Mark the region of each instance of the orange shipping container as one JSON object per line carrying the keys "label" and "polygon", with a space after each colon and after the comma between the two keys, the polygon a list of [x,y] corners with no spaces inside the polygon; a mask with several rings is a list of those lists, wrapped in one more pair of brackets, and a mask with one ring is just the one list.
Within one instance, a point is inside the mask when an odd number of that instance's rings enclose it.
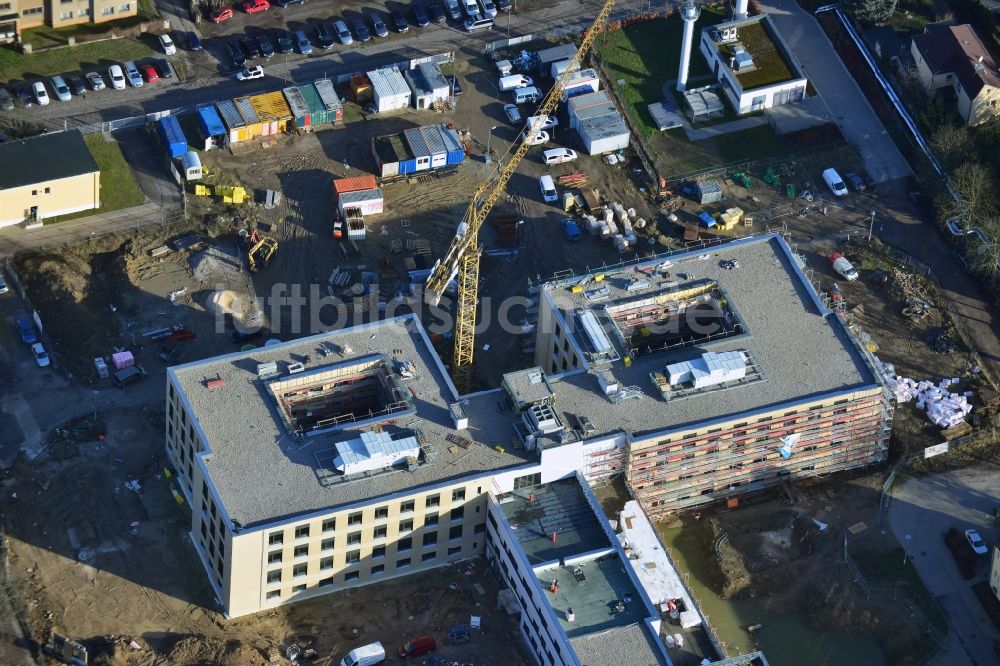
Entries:
{"label": "orange shipping container", "polygon": [[340,195],[349,192],[377,189],[378,185],[374,175],[366,174],[368,175],[346,178],[334,179],[332,182],[333,196],[334,204],[338,203]]}
{"label": "orange shipping container", "polygon": [[352,77],[350,83],[350,97],[355,103],[362,104],[372,100],[372,86],[366,75],[361,74]]}

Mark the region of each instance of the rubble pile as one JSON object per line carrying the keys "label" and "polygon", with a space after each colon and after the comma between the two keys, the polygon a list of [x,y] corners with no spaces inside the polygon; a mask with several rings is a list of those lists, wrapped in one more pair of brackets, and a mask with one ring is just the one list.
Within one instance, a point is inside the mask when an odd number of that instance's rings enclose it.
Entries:
{"label": "rubble pile", "polygon": [[917,381],[910,378],[896,377],[888,379],[888,385],[898,403],[906,403],[915,398],[917,408],[927,411],[928,418],[935,424],[943,428],[952,428],[963,422],[965,417],[973,409],[967,399],[973,393],[956,394],[947,390],[950,386],[959,382],[957,378],[943,380],[937,384],[929,381]]}

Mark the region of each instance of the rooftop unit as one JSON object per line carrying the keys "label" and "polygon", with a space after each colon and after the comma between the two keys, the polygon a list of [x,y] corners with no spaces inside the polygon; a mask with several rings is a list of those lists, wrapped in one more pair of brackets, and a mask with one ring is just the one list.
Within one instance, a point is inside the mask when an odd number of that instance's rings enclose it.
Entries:
{"label": "rooftop unit", "polygon": [[562,444],[570,441],[574,438],[574,434],[566,428],[550,405],[546,404],[539,404],[532,406],[521,414],[521,420],[513,423],[515,432],[522,442],[527,450],[532,451],[544,447],[546,443],[553,445]]}
{"label": "rooftop unit", "polygon": [[335,444],[334,468],[343,475],[350,475],[383,470],[411,460],[415,463],[420,455],[420,446],[416,437],[408,433],[399,433],[392,435],[386,432],[363,432],[360,437]]}
{"label": "rooftop unit", "polygon": [[730,47],[731,53],[730,65],[733,70],[737,72],[748,71],[755,68],[755,66],[751,55],[741,43],[735,43]]}
{"label": "rooftop unit", "polygon": [[554,402],[555,396],[553,389],[544,372],[539,366],[515,372],[507,373],[503,376],[502,385],[513,405],[515,413],[520,413],[537,405],[550,405]]}
{"label": "rooftop unit", "polygon": [[717,353],[713,352],[706,352],[698,359],[668,365],[666,369],[670,386],[676,386],[682,384],[690,384],[695,388],[700,389],[709,387],[719,384],[742,379],[746,376],[747,366],[744,354],[739,351]]}

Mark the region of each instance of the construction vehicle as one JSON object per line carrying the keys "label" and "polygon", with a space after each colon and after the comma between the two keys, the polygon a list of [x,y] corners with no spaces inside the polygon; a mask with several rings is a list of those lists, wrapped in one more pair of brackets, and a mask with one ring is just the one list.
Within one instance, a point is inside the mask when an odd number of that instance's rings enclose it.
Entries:
{"label": "construction vehicle", "polygon": [[247,241],[249,248],[247,254],[250,271],[254,272],[267,267],[274,256],[278,248],[278,242],[272,238],[261,233],[256,228],[247,236]]}
{"label": "construction vehicle", "polygon": [[57,633],[53,633],[51,641],[42,647],[42,652],[60,662],[74,666],[87,666],[89,659],[87,648],[78,642]]}
{"label": "construction vehicle", "polygon": [[[456,325],[455,330],[452,375],[459,392],[467,392],[471,387],[479,281],[479,264],[482,248],[478,241],[478,234],[491,210],[504,193],[507,185],[541,129],[539,124],[533,124],[523,133],[509,157],[501,157],[492,178],[481,183],[474,192],[456,234],[445,256],[434,264],[426,283],[425,300],[432,305],[439,304],[452,279],[457,279]],[[553,116],[561,100],[563,91],[569,80],[581,66],[581,62],[602,30],[616,1],[606,0],[595,18],[586,31],[574,56],[570,59],[567,67],[550,88],[533,116]]]}

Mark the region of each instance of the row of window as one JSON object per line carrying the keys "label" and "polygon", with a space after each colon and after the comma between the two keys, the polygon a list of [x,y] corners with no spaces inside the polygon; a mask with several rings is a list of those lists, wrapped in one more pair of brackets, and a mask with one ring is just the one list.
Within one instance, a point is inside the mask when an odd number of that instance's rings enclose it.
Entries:
{"label": "row of window", "polygon": [[[310,553],[310,544],[301,544],[294,547],[292,553],[293,559],[308,558]],[[463,539],[464,531],[463,525],[456,525],[449,528],[448,537],[450,541]],[[267,558],[268,564],[282,563],[284,559],[284,550],[269,551]],[[336,539],[332,537],[321,541],[319,545],[319,552],[329,552],[335,550]],[[395,542],[397,552],[406,551],[412,549],[412,537],[406,537]],[[438,543],[438,532],[428,532],[423,535],[422,542],[423,547]],[[361,532],[347,535],[347,545],[361,545]],[[372,547],[372,557],[377,559],[385,556],[386,546],[381,545]],[[360,550],[347,552],[347,562],[354,562],[360,560]],[[478,535],[483,532],[483,524],[475,526],[474,533]]]}

